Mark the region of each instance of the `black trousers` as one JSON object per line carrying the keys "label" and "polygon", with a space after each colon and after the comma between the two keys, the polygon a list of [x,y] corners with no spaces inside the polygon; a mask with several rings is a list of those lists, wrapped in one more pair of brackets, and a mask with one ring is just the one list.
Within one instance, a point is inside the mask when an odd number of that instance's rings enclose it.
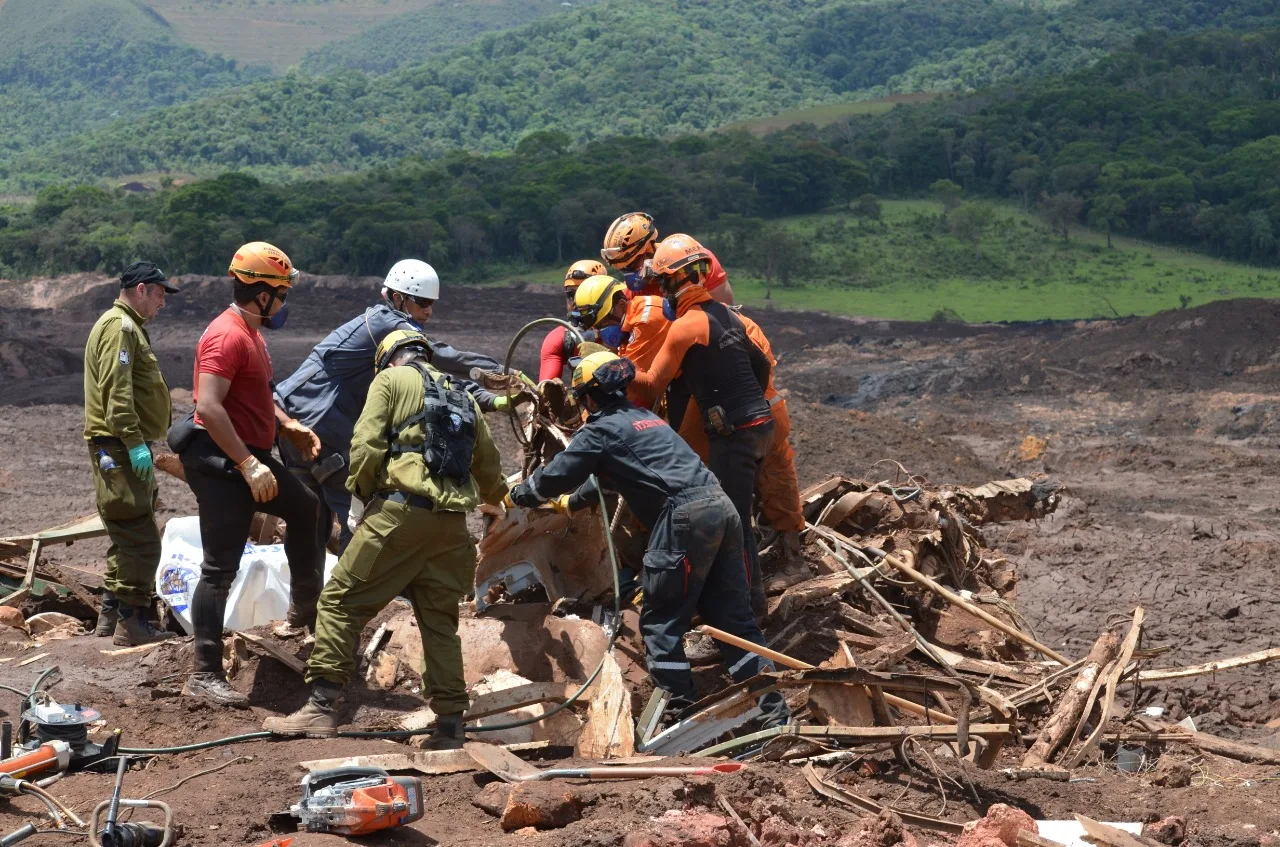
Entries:
{"label": "black trousers", "polygon": [[[734,506],[717,485],[687,491],[672,498],[652,529],[643,567],[643,607],[639,621],[646,648],[648,670],[656,685],[682,700],[691,697],[694,690],[690,664],[684,653],[683,636],[688,632],[693,614],[697,611],[705,623],[757,644],[765,644],[751,609],[741,528]],[[774,668],[771,662],[732,645],[720,644],[722,656],[731,677],[740,681]]]}
{"label": "black trousers", "polygon": [[709,436],[708,466],[735,507],[742,528],[743,544],[749,566],[751,605],[756,616],[761,618],[766,614],[767,604],[755,536],[752,527],[753,500],[761,464],[768,452],[773,438],[774,422],[769,418],[765,423],[738,429],[727,436],[713,434]]}
{"label": "black trousers", "polygon": [[333,520],[339,521],[339,552],[345,551],[353,535],[347,525],[351,504],[351,495],[346,486],[348,475],[348,465],[344,455],[342,464],[321,482],[317,481],[312,469],[325,464],[335,455],[340,455],[339,451],[324,442],[316,459],[312,461],[305,460],[291,442],[279,438],[278,447],[283,464],[318,498],[321,512],[318,522],[318,530],[321,547],[327,546]]}
{"label": "black trousers", "polygon": [[317,497],[268,452],[250,447],[252,453],[272,471],[278,482],[278,495],[266,503],[256,503],[246,482],[206,431],[198,431],[190,446],[180,455],[188,483],[197,499],[203,552],[202,575],[192,598],[192,621],[194,630],[196,671],[221,673],[221,638],[227,595],[238,570],[255,511],[282,518],[287,524],[285,552],[288,559],[293,599],[298,604],[313,602],[319,592],[325,552],[317,530],[320,506]]}

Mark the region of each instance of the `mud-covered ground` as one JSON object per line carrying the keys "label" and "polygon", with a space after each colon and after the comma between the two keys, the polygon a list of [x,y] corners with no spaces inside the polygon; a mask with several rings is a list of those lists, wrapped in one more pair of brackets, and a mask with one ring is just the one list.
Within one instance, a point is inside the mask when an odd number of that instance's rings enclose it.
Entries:
{"label": "mud-covered ground", "polygon": [[[1056,515],[1042,523],[986,529],[988,538],[1019,570],[1016,605],[1041,639],[1072,656],[1082,656],[1110,620],[1143,605],[1148,613],[1144,647],[1173,646],[1156,664],[1186,665],[1277,645],[1280,484],[1276,482],[1280,428],[1280,304],[1240,300],[1136,321],[1003,327],[909,324],[766,312],[755,313],[780,357],[779,383],[788,391],[802,484],[837,472],[886,480],[898,472],[886,459],[937,482],[973,483],[1035,472],[1051,472],[1072,492]],[[0,290],[0,536],[35,530],[93,511],[92,485],[81,435],[80,343],[113,292],[89,276]],[[973,819],[993,801],[1011,802],[1041,819],[1084,813],[1096,819],[1139,820],[1185,815],[1192,844],[1259,843],[1280,827],[1275,771],[1174,751],[1196,774],[1188,788],[1162,788],[1103,763],[1077,772],[1084,782],[1007,782],[996,773],[968,771],[974,789],[947,784],[945,812],[937,786],[893,776],[856,778],[863,793],[953,820]],[[54,696],[97,705],[133,746],[160,746],[255,730],[265,715],[297,706],[306,695],[296,677],[274,661],[252,662],[238,678],[256,697],[252,713],[226,713],[152,694],[161,670],[129,657],[103,657],[101,640],[82,638],[48,644],[50,658],[17,668],[30,653],[1,642],[0,682],[26,688],[51,661],[63,669]],[[266,816],[297,800],[298,760],[395,749],[384,741],[250,743],[158,759],[127,777],[127,794],[138,796],[240,756],[253,756],[164,796],[187,829],[182,843],[252,845],[267,840]],[[541,835],[503,835],[495,820],[470,803],[484,780],[474,774],[427,778],[428,814],[422,823],[377,843],[442,844],[616,844],[663,809],[715,804],[707,789],[676,780],[593,787],[581,822]],[[1174,720],[1190,715],[1201,730],[1274,745],[1267,722],[1280,717],[1280,682],[1265,666],[1151,687],[1142,704],[1165,706]],[[859,815],[820,803],[795,768],[773,763],[715,784],[753,826],[772,819],[774,843],[832,844],[838,832],[856,828]],[[446,342],[503,357],[514,331],[533,317],[555,313],[561,301],[556,291],[448,288],[428,330]],[[327,279],[305,282],[291,299],[290,324],[269,340],[277,374],[287,374],[326,331],[375,300],[376,281]],[[180,405],[190,388],[194,341],[228,298],[222,280],[191,280],[155,323],[152,338]],[[108,794],[109,777],[82,773],[53,786],[81,814]],[[89,541],[48,553],[55,563],[99,571],[105,542]],[[162,518],[193,513],[193,500],[183,484],[162,476]],[[38,806],[25,798],[0,807],[0,835],[24,823]],[[505,419],[493,418],[494,430],[513,467],[516,448]],[[537,341],[526,341],[515,364],[531,368]],[[389,706],[410,710],[417,698],[398,690]],[[339,843],[333,836],[301,836],[296,845]],[[17,697],[0,690],[0,710],[13,710]],[[384,695],[359,696],[356,702],[387,706]],[[924,845],[945,839],[918,831]]]}

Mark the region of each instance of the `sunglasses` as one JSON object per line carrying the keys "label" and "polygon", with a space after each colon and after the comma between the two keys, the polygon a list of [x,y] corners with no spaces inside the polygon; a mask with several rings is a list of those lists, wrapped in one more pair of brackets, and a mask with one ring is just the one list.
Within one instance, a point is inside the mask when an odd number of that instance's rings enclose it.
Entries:
{"label": "sunglasses", "polygon": [[406,295],[407,298],[421,308],[431,308],[436,301],[434,299],[421,296],[411,295]]}

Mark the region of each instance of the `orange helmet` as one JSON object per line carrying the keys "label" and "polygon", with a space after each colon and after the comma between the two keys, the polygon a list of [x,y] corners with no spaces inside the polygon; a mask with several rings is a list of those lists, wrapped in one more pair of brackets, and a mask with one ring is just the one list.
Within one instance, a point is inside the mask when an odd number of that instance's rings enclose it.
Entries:
{"label": "orange helmet", "polygon": [[601,262],[594,260],[581,260],[572,264],[566,273],[564,287],[571,290],[581,285],[583,281],[590,277],[600,275],[607,275],[608,271]]}
{"label": "orange helmet", "polygon": [[678,233],[668,237],[658,244],[649,266],[652,273],[660,277],[671,276],[699,261],[710,261],[712,254],[694,238],[686,234]]}
{"label": "orange helmet", "polygon": [[237,250],[229,267],[229,274],[241,282],[248,284],[264,281],[278,287],[290,287],[299,273],[285,252],[266,242],[257,241],[246,244]]}
{"label": "orange helmet", "polygon": [[629,268],[659,236],[654,226],[652,216],[642,212],[632,212],[623,215],[614,220],[606,232],[601,255],[605,262],[616,268]]}

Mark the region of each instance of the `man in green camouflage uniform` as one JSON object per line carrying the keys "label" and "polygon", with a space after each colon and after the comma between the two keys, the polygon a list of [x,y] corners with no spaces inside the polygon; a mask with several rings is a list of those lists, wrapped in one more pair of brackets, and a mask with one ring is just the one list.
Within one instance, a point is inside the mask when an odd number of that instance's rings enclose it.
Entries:
{"label": "man in green camouflage uniform", "polygon": [[114,644],[128,646],[150,643],[172,636],[153,628],[145,617],[145,609],[151,604],[156,570],[161,556],[161,540],[154,513],[157,492],[152,455],[148,443],[165,437],[171,419],[171,399],[144,325],[164,306],[166,294],[179,291],[153,263],[135,262],[122,275],[120,296],[95,324],[86,343],[84,365],[85,431],[94,477],[98,510],[109,536],[103,605],[95,631],[98,636],[112,635]]}
{"label": "man in green camouflage uniform", "polygon": [[405,596],[413,606],[423,644],[423,693],[438,716],[435,734],[423,745],[430,749],[457,749],[464,741],[462,714],[468,706],[458,625],[458,602],[474,585],[476,547],[466,527],[466,514],[482,501],[497,506],[507,492],[500,456],[476,401],[459,385],[429,366],[432,348],[424,334],[399,329],[387,335],[376,349],[375,376],[353,435],[347,488],[354,496],[351,522],[362,521],[319,597],[314,646],[305,675],[312,688],[310,700],[292,716],[267,718],[263,728],[276,734],[330,737],[337,733],[336,704],[354,668],[356,650],[363,627],[397,596]]}

